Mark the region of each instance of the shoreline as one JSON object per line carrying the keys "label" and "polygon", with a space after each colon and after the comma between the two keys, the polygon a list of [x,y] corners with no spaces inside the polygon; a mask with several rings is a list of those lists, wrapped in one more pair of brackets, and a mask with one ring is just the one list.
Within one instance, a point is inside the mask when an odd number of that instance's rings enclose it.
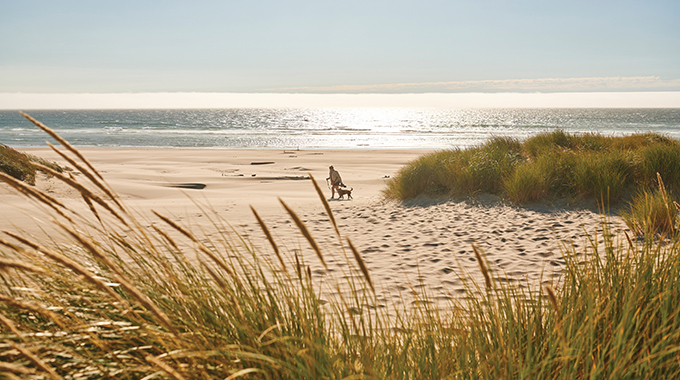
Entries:
{"label": "shoreline", "polygon": [[[213,217],[223,220],[254,247],[267,253],[271,250],[249,207],[255,209],[288,252],[303,255],[317,284],[327,284],[331,274],[322,267],[295,225],[281,205],[279,198],[292,208],[304,222],[323,251],[336,256],[328,258],[329,272],[345,273],[346,262],[340,254],[343,248],[307,175],[314,176],[328,199],[331,195],[324,182],[331,164],[340,172],[346,185],[353,190],[353,200],[333,200],[329,202],[342,234],[350,239],[364,259],[383,302],[391,307],[407,307],[414,301],[410,289],[420,283],[433,292],[433,300],[447,304],[465,289],[460,275],[468,274],[481,285],[484,281],[472,248],[472,243],[484,253],[490,269],[502,280],[535,283],[557,279],[565,264],[562,243],[573,244],[578,253],[588,252],[587,235],[602,234],[602,216],[592,209],[540,204],[518,207],[508,205],[495,196],[484,195],[468,200],[418,198],[404,202],[386,201],[380,196],[385,182],[407,163],[429,151],[381,150],[315,150],[285,151],[278,149],[211,150],[177,149],[135,149],[87,148],[80,150],[133,212],[140,215],[142,220],[157,221],[150,211],[157,210],[182,226],[205,232],[206,238],[219,236]],[[23,230],[33,235],[42,233],[40,228],[49,229],[49,222],[36,218],[37,213],[25,199],[12,194],[7,185],[0,184],[0,197],[5,215],[0,226],[4,230]],[[67,191],[56,179],[39,175],[36,186],[74,208],[87,213],[79,194]],[[43,147],[20,150],[50,160],[62,162],[54,152]],[[625,225],[618,217],[610,216],[608,222],[612,231],[625,230]]]}

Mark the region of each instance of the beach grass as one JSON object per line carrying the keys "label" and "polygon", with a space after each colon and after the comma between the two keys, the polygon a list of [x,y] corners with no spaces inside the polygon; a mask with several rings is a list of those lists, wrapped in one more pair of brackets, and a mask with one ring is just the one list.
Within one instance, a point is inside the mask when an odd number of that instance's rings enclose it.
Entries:
{"label": "beach grass", "polygon": [[623,208],[631,207],[638,210],[628,215],[646,218],[639,212],[650,209],[637,204],[654,192],[662,180],[665,184],[665,191],[670,202],[680,200],[680,141],[652,133],[641,133],[618,137],[611,137],[593,133],[571,134],[558,130],[540,133],[521,142],[512,139],[495,137],[478,146],[463,150],[459,149],[439,151],[424,155],[403,167],[398,174],[389,180],[384,194],[388,198],[406,200],[420,195],[454,197],[472,197],[482,193],[493,193],[519,205],[532,202],[549,201],[566,198],[573,201],[584,200],[594,200],[607,206],[623,204]]}
{"label": "beach grass", "polygon": [[[566,379],[677,378],[680,374],[680,293],[676,285],[680,272],[680,246],[671,240],[633,240],[628,235],[613,236],[603,216],[603,232],[578,250],[567,241],[562,244],[566,267],[561,280],[535,283],[501,281],[486,263],[484,252],[472,246],[484,281],[480,283],[460,272],[467,285],[465,295],[438,309],[425,289],[411,288],[418,301],[411,308],[387,311],[377,306],[380,294],[353,243],[337,229],[328,204],[313,181],[343,249],[339,252],[323,252],[293,209],[284,206],[297,225],[305,253],[287,249],[277,242],[264,220],[253,210],[269,249],[255,248],[246,237],[236,233],[215,213],[207,211],[215,230],[198,232],[158,212],[151,222],[134,216],[93,167],[89,171],[83,183],[54,174],[82,195],[91,212],[80,215],[38,192],[22,194],[46,205],[61,236],[52,240],[39,240],[16,231],[4,231],[0,241],[0,374],[8,378],[50,379],[107,378],[134,379],[440,379],[557,378]],[[331,254],[346,258],[347,273],[324,286],[315,280],[310,266],[324,266]],[[507,164],[481,170],[501,172],[516,164],[510,157]],[[10,186],[21,189],[21,183],[9,175],[0,175]],[[64,153],[78,159],[68,147]]]}
{"label": "beach grass", "polygon": [[0,171],[9,175],[21,181],[23,181],[32,185],[35,184],[35,179],[37,168],[36,163],[50,168],[60,173],[68,169],[57,164],[43,159],[39,157],[21,152],[3,144],[0,144]]}
{"label": "beach grass", "polygon": [[680,204],[672,199],[665,186],[660,174],[659,173],[657,181],[659,188],[652,190],[642,190],[635,195],[630,203],[628,209],[623,209],[620,213],[623,219],[630,230],[638,236],[649,236],[654,237],[658,235],[662,238],[672,238],[677,237],[680,229]]}

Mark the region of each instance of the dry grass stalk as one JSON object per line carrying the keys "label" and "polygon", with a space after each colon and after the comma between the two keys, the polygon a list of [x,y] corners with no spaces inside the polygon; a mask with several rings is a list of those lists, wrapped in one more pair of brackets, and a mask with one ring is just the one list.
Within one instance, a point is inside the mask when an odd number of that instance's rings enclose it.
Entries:
{"label": "dry grass stalk", "polygon": [[109,213],[115,217],[128,228],[130,227],[126,220],[105,201],[100,197],[92,192],[77,181],[43,165],[36,164],[36,167],[48,174],[62,181],[79,192],[81,196],[89,198],[106,209]]}
{"label": "dry grass stalk", "polygon": [[94,205],[88,197],[84,196],[83,197],[81,193],[82,198],[87,205],[90,210],[96,218],[100,223],[103,223],[101,217],[100,217],[98,212],[94,206]]}
{"label": "dry grass stalk", "polygon": [[57,324],[60,328],[64,329],[66,325],[65,325],[60,317],[56,314],[40,305],[15,299],[4,295],[0,295],[0,302],[15,308],[27,310],[36,313],[44,315]]}
{"label": "dry grass stalk", "polygon": [[120,269],[102,252],[88,240],[71,228],[60,223],[56,222],[61,227],[96,258],[102,262],[105,266],[114,272],[116,281],[146,309],[152,312],[169,331],[176,333],[175,328],[165,313],[163,313],[157,305],[153,302],[131,282]]}
{"label": "dry grass stalk", "polygon": [[659,172],[656,173],[657,177],[658,184],[664,203],[667,204],[667,194],[666,190],[665,185]]}
{"label": "dry grass stalk", "polygon": [[[2,180],[19,191],[25,194],[33,197],[42,201],[46,204],[53,204],[57,205],[62,208],[66,208],[66,206],[58,200],[41,191],[34,188],[29,185],[10,176],[3,172],[0,172],[0,180]],[[34,164],[37,166],[40,164]]]}
{"label": "dry grass stalk", "polygon": [[238,313],[241,318],[246,318],[239,303],[230,287],[227,284],[209,265],[199,258],[199,261],[201,264],[211,277],[225,293],[229,294],[232,298],[231,297],[232,304]]}
{"label": "dry grass stalk", "polygon": [[559,315],[560,310],[556,295],[554,290],[551,286],[547,285],[546,284],[545,288],[548,298],[553,307],[558,314]]}
{"label": "dry grass stalk", "polygon": [[375,289],[369,274],[369,272],[364,262],[356,248],[354,246],[349,238],[347,238],[347,242],[351,251],[352,251],[355,258],[359,266],[361,271],[372,290],[375,294]]}
{"label": "dry grass stalk", "polygon": [[43,274],[48,273],[44,269],[22,262],[15,260],[0,258],[0,269],[6,270],[11,269],[17,269],[36,273]]}
{"label": "dry grass stalk", "polygon": [[222,260],[203,244],[199,244],[199,250],[204,253],[216,264],[230,276],[236,282],[237,286],[241,287],[244,286],[234,271],[225,264]]}
{"label": "dry grass stalk", "polygon": [[24,356],[32,362],[39,368],[46,372],[50,378],[55,380],[59,380],[64,379],[58,375],[54,369],[31,352],[27,349],[23,347],[12,342],[8,342],[9,346],[18,351]]}
{"label": "dry grass stalk", "polygon": [[562,328],[561,313],[560,307],[557,298],[556,294],[554,290],[550,285],[546,285],[544,288],[547,294],[549,301],[553,307],[555,311],[556,324],[555,327],[560,338],[561,343],[563,347],[565,358],[567,354],[567,344],[566,337]]}
{"label": "dry grass stalk", "polygon": [[627,231],[624,231],[624,234],[628,242],[629,246],[629,248],[628,253],[629,253],[635,249],[635,246]]}
{"label": "dry grass stalk", "polygon": [[286,271],[286,266],[284,261],[279,250],[278,246],[274,240],[269,229],[254,208],[251,205],[250,207],[257,221],[264,233],[266,237],[273,249],[282,266],[283,270]]}
{"label": "dry grass stalk", "polygon": [[236,372],[223,380],[233,380],[244,376],[252,373],[263,372],[262,370],[254,368],[248,368]]}
{"label": "dry grass stalk", "polygon": [[194,235],[186,230],[182,227],[178,225],[167,217],[161,214],[154,210],[152,210],[153,213],[167,224],[169,225],[184,235],[192,241],[194,242],[198,242],[198,241]]}
{"label": "dry grass stalk", "polygon": [[485,262],[482,257],[482,256],[477,248],[474,244],[472,244],[472,248],[476,258],[478,262],[482,273],[484,277],[487,290],[491,290],[492,288],[492,281],[487,268]]}
{"label": "dry grass stalk", "polygon": [[53,138],[63,146],[70,151],[75,155],[90,168],[92,172],[96,174],[100,179],[104,179],[103,178],[90,162],[78,151],[74,148],[64,139],[51,129],[27,114],[23,112],[20,112],[22,115],[42,130]]}
{"label": "dry grass stalk", "polygon": [[7,377],[12,376],[11,378],[20,379],[12,374],[28,375],[36,372],[25,367],[3,362],[0,362],[0,373]]}
{"label": "dry grass stalk", "polygon": [[[88,282],[96,286],[100,289],[104,291],[115,300],[122,305],[126,305],[128,303],[122,299],[119,294],[114,291],[101,280],[95,276],[87,269],[73,260],[57,252],[30,241],[10,232],[5,231],[3,232],[38,252],[63,265],[72,271],[82,276]],[[27,251],[11,244],[0,238],[0,244],[10,247],[21,254]]]}
{"label": "dry grass stalk", "polygon": [[339,238],[340,232],[332,211],[328,202],[323,194],[322,190],[310,172],[308,174],[320,199],[333,226]]}
{"label": "dry grass stalk", "polygon": [[[17,329],[15,324],[1,313],[0,314],[0,323],[1,323],[6,327],[21,340],[25,340],[23,333]],[[1,361],[0,364],[2,363]]]}
{"label": "dry grass stalk", "polygon": [[[115,203],[116,203],[121,210],[124,210],[123,206],[118,200],[118,198],[108,186],[101,182],[89,171],[85,168],[80,165],[74,160],[51,144],[47,143],[51,148],[77,170],[84,175],[96,186],[100,189]],[[101,177],[97,173],[97,176]]]}
{"label": "dry grass stalk", "polygon": [[216,264],[223,270],[232,277],[232,278],[240,287],[242,284],[238,277],[231,268],[230,268],[208,248],[202,243],[191,233],[171,220],[167,217],[159,213],[154,210],[151,211],[160,218],[166,223],[181,233],[188,238],[197,245],[200,252],[204,253]]}
{"label": "dry grass stalk", "polygon": [[171,238],[167,232],[161,229],[155,225],[152,225],[152,228],[160,235],[171,245],[174,250],[179,252],[180,250],[174,239]]}
{"label": "dry grass stalk", "polygon": [[169,375],[176,380],[184,380],[185,378],[178,372],[174,369],[157,358],[150,355],[145,358],[145,360],[153,364],[158,367],[164,372]]}
{"label": "dry grass stalk", "polygon": [[6,183],[22,194],[26,195],[29,198],[33,198],[44,204],[52,209],[60,215],[71,222],[73,222],[63,211],[56,206],[67,209],[62,203],[39,190],[35,189],[24,183],[0,171],[0,180]]}
{"label": "dry grass stalk", "polygon": [[307,240],[312,248],[315,252],[318,257],[326,270],[328,270],[328,267],[324,259],[320,249],[318,245],[305,225],[299,217],[283,200],[279,198],[280,202],[291,217],[297,226],[300,231]]}
{"label": "dry grass stalk", "polygon": [[294,256],[296,265],[296,270],[298,277],[298,278],[302,279],[302,269],[297,252]]}

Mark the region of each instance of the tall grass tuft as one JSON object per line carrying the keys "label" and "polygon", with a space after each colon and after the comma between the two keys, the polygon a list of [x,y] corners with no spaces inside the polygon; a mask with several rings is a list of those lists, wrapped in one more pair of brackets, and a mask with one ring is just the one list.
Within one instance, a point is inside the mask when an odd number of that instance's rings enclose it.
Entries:
{"label": "tall grass tuft", "polygon": [[494,137],[484,144],[467,150],[457,149],[426,154],[403,167],[395,177],[388,182],[384,195],[391,198],[402,199],[409,199],[422,194],[432,196],[463,196],[483,192],[496,192],[502,189],[503,184],[502,179],[512,172],[517,164],[522,160],[520,153],[521,145],[516,139],[499,137]]}
{"label": "tall grass tuft", "polygon": [[641,151],[640,156],[640,165],[641,175],[645,184],[650,187],[655,187],[659,185],[656,174],[659,173],[664,182],[666,187],[671,194],[680,195],[680,170],[679,166],[680,160],[680,142],[675,141],[648,146]]}
{"label": "tall grass tuft", "polygon": [[10,176],[31,185],[35,185],[36,170],[38,170],[35,164],[40,164],[60,173],[67,169],[53,162],[50,162],[36,156],[18,151],[1,143],[0,146],[0,172],[5,173]]}
{"label": "tall grass tuft", "polygon": [[632,185],[632,164],[633,160],[631,156],[628,152],[614,152],[608,153],[597,152],[593,153],[585,153],[576,156],[576,164],[574,169],[572,182],[573,192],[583,198],[605,199],[613,203],[618,202],[622,197],[626,188]]}
{"label": "tall grass tuft", "polygon": [[622,210],[621,215],[629,229],[638,236],[645,236],[649,238],[660,236],[663,238],[672,238],[677,236],[680,229],[680,209],[677,202],[673,200],[672,195],[668,193],[662,179],[661,175],[657,173],[657,182],[660,186],[654,190],[644,190],[635,195],[629,205],[629,210]]}
{"label": "tall grass tuft", "polygon": [[[268,230],[266,223],[255,213],[269,246],[256,249],[246,238],[233,232],[217,214],[209,213],[215,230],[201,235],[157,212],[153,227],[129,212],[102,178],[97,184],[68,182],[92,200],[95,196],[108,207],[94,202],[88,214],[78,214],[58,203],[49,209],[63,236],[45,241],[7,230],[0,239],[0,371],[7,378],[228,379],[349,379],[372,378],[387,379],[442,378],[523,379],[534,378],[569,379],[672,378],[680,377],[680,295],[675,284],[680,276],[680,246],[613,236],[604,218],[602,235],[593,236],[581,253],[568,243],[562,243],[566,267],[561,280],[535,284],[522,281],[500,281],[488,266],[484,252],[473,246],[484,280],[480,285],[462,272],[466,295],[439,309],[427,290],[414,291],[417,303],[390,316],[376,305],[381,292],[356,248],[336,230],[339,240],[347,242],[338,254],[347,258],[347,273],[336,283],[325,282],[335,296],[325,298],[305,258],[318,262],[332,254],[314,246],[312,235],[301,226],[300,233],[310,245],[297,252],[288,251]],[[332,213],[322,194],[319,201]],[[33,197],[49,204],[51,198]],[[83,178],[99,178],[97,172]]]}
{"label": "tall grass tuft", "polygon": [[609,137],[593,133],[569,134],[559,129],[552,132],[542,132],[523,141],[496,137],[481,145],[464,150],[458,149],[425,155],[408,164],[390,181],[384,194],[390,198],[403,200],[422,195],[466,197],[486,192],[503,196],[518,204],[560,197],[602,200],[615,204],[637,191],[655,186],[657,171],[665,179],[670,193],[676,193],[680,187],[680,141],[656,134],[647,133],[618,137]]}

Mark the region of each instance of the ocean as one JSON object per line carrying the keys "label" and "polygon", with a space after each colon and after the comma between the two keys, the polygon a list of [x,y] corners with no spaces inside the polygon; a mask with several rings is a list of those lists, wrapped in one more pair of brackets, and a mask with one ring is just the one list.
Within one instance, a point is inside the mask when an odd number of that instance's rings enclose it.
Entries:
{"label": "ocean", "polygon": [[[479,144],[493,136],[504,136],[523,139],[541,132],[561,129],[570,133],[594,132],[614,136],[654,131],[680,140],[680,109],[447,109],[369,108],[268,109],[248,108],[244,109],[220,109],[94,110],[35,110],[26,112],[54,130],[76,147],[133,148],[265,148],[288,149],[433,149],[465,148]],[[0,143],[13,147],[45,147],[50,138],[16,111],[4,111],[0,112]]]}

